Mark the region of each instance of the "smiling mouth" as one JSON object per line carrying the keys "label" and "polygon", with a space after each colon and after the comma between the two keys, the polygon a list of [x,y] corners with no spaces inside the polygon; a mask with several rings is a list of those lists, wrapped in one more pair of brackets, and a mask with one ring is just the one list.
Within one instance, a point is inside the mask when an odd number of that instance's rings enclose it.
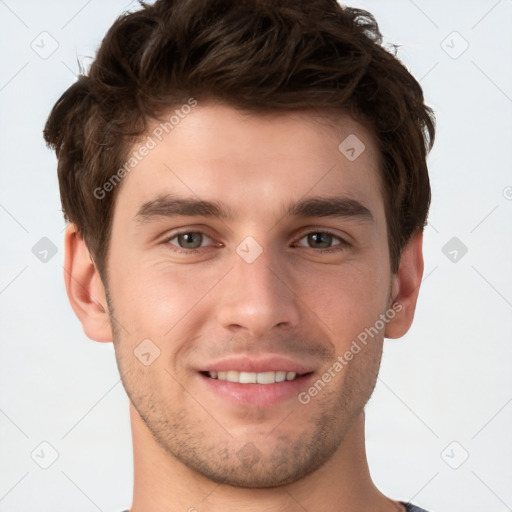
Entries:
{"label": "smiling mouth", "polygon": [[299,379],[309,374],[310,373],[300,374],[294,372],[280,371],[282,370],[261,372],[250,372],[229,370],[231,371],[205,371],[200,373],[212,379],[213,379],[243,384],[273,384],[287,381],[291,381]]}

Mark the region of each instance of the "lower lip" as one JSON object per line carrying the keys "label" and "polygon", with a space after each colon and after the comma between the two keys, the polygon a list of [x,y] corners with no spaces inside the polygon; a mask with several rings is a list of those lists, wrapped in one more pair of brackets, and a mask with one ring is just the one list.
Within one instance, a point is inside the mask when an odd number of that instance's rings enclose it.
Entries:
{"label": "lower lip", "polygon": [[262,407],[268,407],[279,404],[292,398],[296,400],[299,393],[308,387],[313,375],[311,373],[290,381],[277,382],[272,384],[244,384],[211,378],[202,374],[198,374],[207,387],[216,394],[238,405]]}

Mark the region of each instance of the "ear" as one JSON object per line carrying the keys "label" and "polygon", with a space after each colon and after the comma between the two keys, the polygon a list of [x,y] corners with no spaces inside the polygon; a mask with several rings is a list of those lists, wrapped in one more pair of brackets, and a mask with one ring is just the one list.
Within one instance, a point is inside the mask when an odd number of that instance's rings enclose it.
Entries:
{"label": "ear", "polygon": [[402,251],[398,272],[392,276],[391,308],[395,311],[395,315],[388,323],[385,330],[385,338],[399,338],[405,335],[409,329],[413,320],[424,268],[422,249],[423,236],[423,232],[417,232],[409,241]]}
{"label": "ear", "polygon": [[65,237],[65,253],[64,276],[67,294],[71,305],[82,325],[85,333],[90,339],[101,342],[109,342],[113,341],[112,333],[106,300],[105,289],[82,236],[78,231],[76,225],[71,224],[66,228]]}

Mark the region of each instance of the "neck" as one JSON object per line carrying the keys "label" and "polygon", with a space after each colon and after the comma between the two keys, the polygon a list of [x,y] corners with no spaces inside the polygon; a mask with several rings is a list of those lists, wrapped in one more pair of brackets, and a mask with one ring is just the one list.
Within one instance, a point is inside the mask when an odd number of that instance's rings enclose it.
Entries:
{"label": "neck", "polygon": [[384,496],[374,485],[370,476],[366,457],[364,431],[364,411],[357,417],[339,448],[325,465],[310,475],[285,486],[272,488],[238,488],[216,483],[189,469],[171,455],[165,452],[151,434],[135,409],[130,405],[134,458],[134,492],[131,512],[167,512],[171,509],[190,512],[236,512],[265,511],[295,512],[299,509],[311,512],[345,512],[357,510],[375,510],[390,512],[398,510],[397,504]]}

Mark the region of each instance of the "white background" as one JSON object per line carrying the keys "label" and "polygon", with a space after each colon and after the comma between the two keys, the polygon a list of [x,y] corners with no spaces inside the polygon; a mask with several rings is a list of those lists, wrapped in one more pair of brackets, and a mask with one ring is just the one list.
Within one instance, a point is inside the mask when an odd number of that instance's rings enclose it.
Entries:
{"label": "white background", "polygon": [[[414,325],[403,339],[386,341],[380,377],[367,409],[367,448],[372,477],[381,491],[392,498],[412,502],[434,512],[506,511],[512,509],[512,273],[511,269],[512,221],[512,1],[370,0],[350,3],[375,13],[386,41],[401,45],[398,55],[421,83],[428,103],[437,113],[437,143],[429,159],[433,201],[424,243],[425,273]],[[132,458],[127,399],[119,379],[112,346],[87,340],[69,305],[63,283],[63,220],[59,201],[55,156],[43,145],[42,130],[48,113],[59,96],[77,78],[77,56],[92,56],[108,27],[131,3],[123,0],[57,1],[0,0],[1,65],[0,70],[0,223],[0,303],[1,319],[0,400],[0,512],[92,511],[119,512],[132,504]],[[32,252],[32,247],[44,236],[57,246],[57,254],[44,264]],[[455,236],[469,249],[456,263],[450,260],[441,250]],[[43,36],[47,52],[57,40],[57,51],[44,60],[32,49],[32,40],[39,44]],[[60,456],[47,470],[37,464],[51,461],[52,449],[39,443],[47,441]]]}

